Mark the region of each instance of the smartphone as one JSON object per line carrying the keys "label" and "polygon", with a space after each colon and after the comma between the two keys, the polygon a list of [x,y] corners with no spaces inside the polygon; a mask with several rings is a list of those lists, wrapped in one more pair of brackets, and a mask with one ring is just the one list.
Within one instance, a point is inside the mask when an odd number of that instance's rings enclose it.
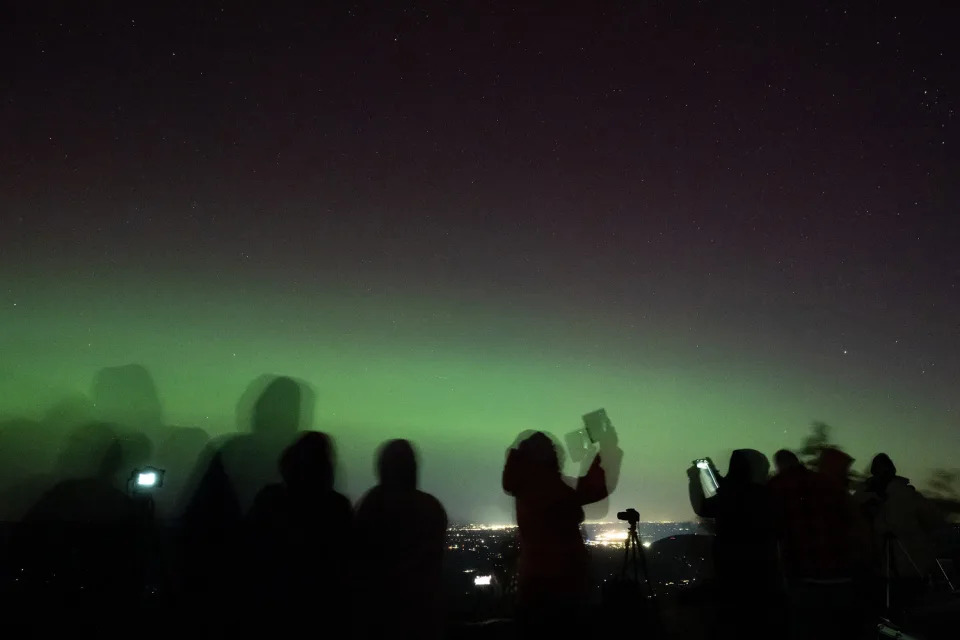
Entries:
{"label": "smartphone", "polygon": [[566,434],[565,439],[571,461],[577,463],[581,462],[596,450],[596,444],[601,436],[610,426],[610,422],[604,408],[582,415],[584,427],[575,431]]}
{"label": "smartphone", "polygon": [[694,460],[693,463],[698,469],[701,486],[705,497],[708,498],[716,496],[719,485],[717,478],[708,460],[706,458]]}
{"label": "smartphone", "polygon": [[604,433],[608,428],[610,424],[609,419],[604,409],[600,409],[586,414],[582,416],[585,431],[591,443],[598,442],[600,435]]}
{"label": "smartphone", "polygon": [[572,462],[577,463],[581,462],[590,454],[593,449],[593,445],[587,433],[587,429],[579,429],[565,435],[566,444],[569,455]]}

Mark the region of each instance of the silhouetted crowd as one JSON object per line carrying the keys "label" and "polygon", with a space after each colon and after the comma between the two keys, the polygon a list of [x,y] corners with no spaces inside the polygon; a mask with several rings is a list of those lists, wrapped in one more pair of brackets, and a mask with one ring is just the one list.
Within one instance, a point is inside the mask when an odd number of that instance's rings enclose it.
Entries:
{"label": "silhouetted crowd", "polygon": [[[851,638],[876,637],[879,625],[893,634],[913,625],[907,615],[937,576],[934,534],[945,522],[943,515],[900,475],[888,455],[880,453],[871,461],[870,476],[855,489],[850,485],[852,458],[835,447],[823,446],[810,466],[803,464],[793,452],[780,449],[773,458],[777,473],[770,477],[767,457],[750,448],[732,452],[727,475],[721,478],[715,494],[707,498],[697,467],[688,469],[691,504],[698,515],[712,520],[715,530],[714,560],[719,602],[716,630],[719,637],[767,638],[773,628],[787,638]],[[928,632],[934,633],[947,617],[956,618],[949,608],[939,618],[928,616]]]}
{"label": "silhouetted crowd", "polygon": [[[60,449],[58,481],[41,492],[39,482],[15,484],[6,497],[33,492],[35,499],[20,512],[3,557],[3,605],[9,637],[51,637],[65,634],[94,637],[284,637],[296,634],[369,638],[440,638],[445,632],[442,571],[448,521],[445,509],[435,497],[418,489],[418,460],[413,444],[401,438],[385,442],[375,456],[378,481],[355,505],[335,490],[336,451],[330,435],[302,430],[305,387],[288,377],[264,379],[249,400],[249,432],[209,443],[190,430],[168,434],[165,444],[199,448],[195,473],[174,488],[185,498],[173,509],[175,526],[159,527],[157,494],[117,480],[129,477],[140,439],[105,422],[89,422],[72,431]],[[852,458],[835,448],[824,447],[811,467],[784,449],[774,455],[775,475],[763,453],[747,449],[734,451],[725,476],[710,466],[718,485],[706,492],[699,468],[688,470],[691,503],[696,514],[713,522],[717,612],[710,629],[719,638],[794,637],[798,638],[871,637],[881,619],[903,625],[905,612],[922,597],[938,567],[931,534],[944,520],[881,453],[873,460],[870,476],[853,491],[849,481]],[[563,477],[563,447],[547,432],[523,432],[507,450],[501,488],[515,500],[520,552],[516,569],[516,633],[523,637],[580,638],[598,630],[647,629],[646,638],[657,633],[655,594],[649,583],[616,604],[639,618],[618,629],[593,625],[588,605],[590,558],[580,529],[592,505],[603,505],[618,482],[622,456],[616,432],[610,424],[594,434],[595,451],[583,461],[579,478]],[[30,456],[28,425],[6,425],[0,437],[12,466],[17,455]],[[163,445],[153,458],[163,460]],[[21,443],[22,455],[9,447]]]}
{"label": "silhouetted crowd", "polygon": [[[441,572],[447,525],[446,511],[436,498],[418,489],[417,457],[412,443],[402,439],[386,441],[376,456],[379,482],[355,505],[334,489],[335,457],[332,439],[324,433],[301,430],[305,387],[288,377],[265,380],[252,406],[249,433],[208,443],[200,455],[194,479],[180,487],[185,497],[173,527],[162,527],[156,514],[157,499],[164,491],[137,487],[135,477],[125,484],[119,480],[131,474],[129,436],[102,422],[85,423],[70,434],[60,453],[60,479],[24,510],[5,545],[3,600],[10,637],[163,637],[182,634],[201,637],[272,637],[313,629],[350,637],[431,638],[443,634]],[[22,425],[7,425],[4,445],[17,440]],[[29,483],[19,484],[12,491],[27,491]]]}

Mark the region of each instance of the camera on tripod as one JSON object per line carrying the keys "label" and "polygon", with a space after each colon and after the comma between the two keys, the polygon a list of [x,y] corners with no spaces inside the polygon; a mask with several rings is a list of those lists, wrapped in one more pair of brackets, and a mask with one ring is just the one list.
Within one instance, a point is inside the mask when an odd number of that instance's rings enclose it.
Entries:
{"label": "camera on tripod", "polygon": [[656,594],[648,572],[646,556],[638,531],[639,513],[632,507],[617,513],[618,519],[629,523],[629,529],[624,540],[623,553],[623,561],[619,572],[604,583],[602,590],[602,596],[604,604],[611,614],[620,620],[619,624],[625,629],[635,630],[638,617],[642,618],[651,625],[657,638],[661,627],[660,615],[656,602]]}

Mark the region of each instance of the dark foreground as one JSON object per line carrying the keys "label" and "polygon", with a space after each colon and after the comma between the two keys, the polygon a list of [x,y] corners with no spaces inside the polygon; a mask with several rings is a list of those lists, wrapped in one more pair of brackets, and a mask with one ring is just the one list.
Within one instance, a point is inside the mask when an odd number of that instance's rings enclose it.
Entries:
{"label": "dark foreground", "polygon": [[[287,635],[263,626],[263,603],[252,602],[240,593],[191,593],[167,578],[176,566],[168,549],[175,532],[165,532],[166,541],[157,547],[142,593],[131,592],[107,599],[82,585],[63,586],[54,575],[41,584],[18,572],[16,558],[5,555],[2,600],[5,637],[50,637],[54,635],[150,638],[192,637],[239,638]],[[592,547],[591,553],[596,589],[576,621],[571,619],[567,629],[577,628],[579,638],[599,638],[621,633],[633,637],[696,640],[730,636],[721,630],[727,594],[718,593],[710,574],[710,536],[682,534],[659,540],[646,551],[647,571],[640,574],[640,584],[619,580],[624,552],[617,547]],[[511,588],[509,535],[486,535],[484,548],[448,550],[445,574],[446,638],[491,638],[504,639],[521,637]],[[955,638],[960,616],[960,595],[945,581],[931,586],[897,622],[900,637],[921,639]],[[346,610],[330,611],[318,606],[315,622],[315,634],[351,637],[357,621],[379,612],[379,603],[354,603]],[[853,637],[870,638],[898,636],[881,634],[881,622],[885,615],[883,583],[877,582],[861,589],[861,623]],[[775,594],[767,604],[780,628],[771,630],[771,637],[794,638],[787,594]],[[956,588],[956,575],[950,570],[960,548],[960,527],[953,527],[943,539],[945,565]],[[11,526],[2,527],[4,544],[10,539]],[[817,637],[830,637],[830,629],[822,629]]]}

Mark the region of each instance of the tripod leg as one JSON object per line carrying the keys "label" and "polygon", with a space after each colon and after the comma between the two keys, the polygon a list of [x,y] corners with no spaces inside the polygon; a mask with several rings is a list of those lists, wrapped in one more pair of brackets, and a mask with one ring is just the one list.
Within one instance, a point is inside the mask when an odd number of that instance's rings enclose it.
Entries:
{"label": "tripod leg", "polygon": [[886,615],[890,618],[891,612],[891,591],[892,575],[891,571],[892,557],[892,546],[889,538],[886,538],[884,542],[885,546],[884,553],[885,568],[884,572],[885,582],[885,603]]}
{"label": "tripod leg", "polygon": [[629,534],[624,543],[624,555],[620,573],[621,579],[627,578],[630,558],[630,539]]}
{"label": "tripod leg", "polygon": [[642,557],[643,549],[638,535],[635,531],[632,536],[633,556],[632,560],[634,579],[639,585],[640,571],[642,567],[640,560]]}
{"label": "tripod leg", "polygon": [[624,542],[624,556],[621,571],[621,578],[623,579],[628,577],[630,571],[632,570],[632,578],[637,583],[639,578],[638,571],[637,559],[638,547],[638,538],[635,530],[631,528]]}
{"label": "tripod leg", "polygon": [[[648,608],[654,630],[654,637],[659,637],[664,633],[663,622],[656,597],[656,593],[649,572],[649,566],[647,561],[645,549],[640,541],[639,536],[636,536],[634,542],[636,551],[636,555],[634,560],[635,566],[639,568],[638,572],[643,574],[643,583],[646,589],[646,593],[644,594],[645,604]],[[637,580],[639,585],[639,576]]]}

